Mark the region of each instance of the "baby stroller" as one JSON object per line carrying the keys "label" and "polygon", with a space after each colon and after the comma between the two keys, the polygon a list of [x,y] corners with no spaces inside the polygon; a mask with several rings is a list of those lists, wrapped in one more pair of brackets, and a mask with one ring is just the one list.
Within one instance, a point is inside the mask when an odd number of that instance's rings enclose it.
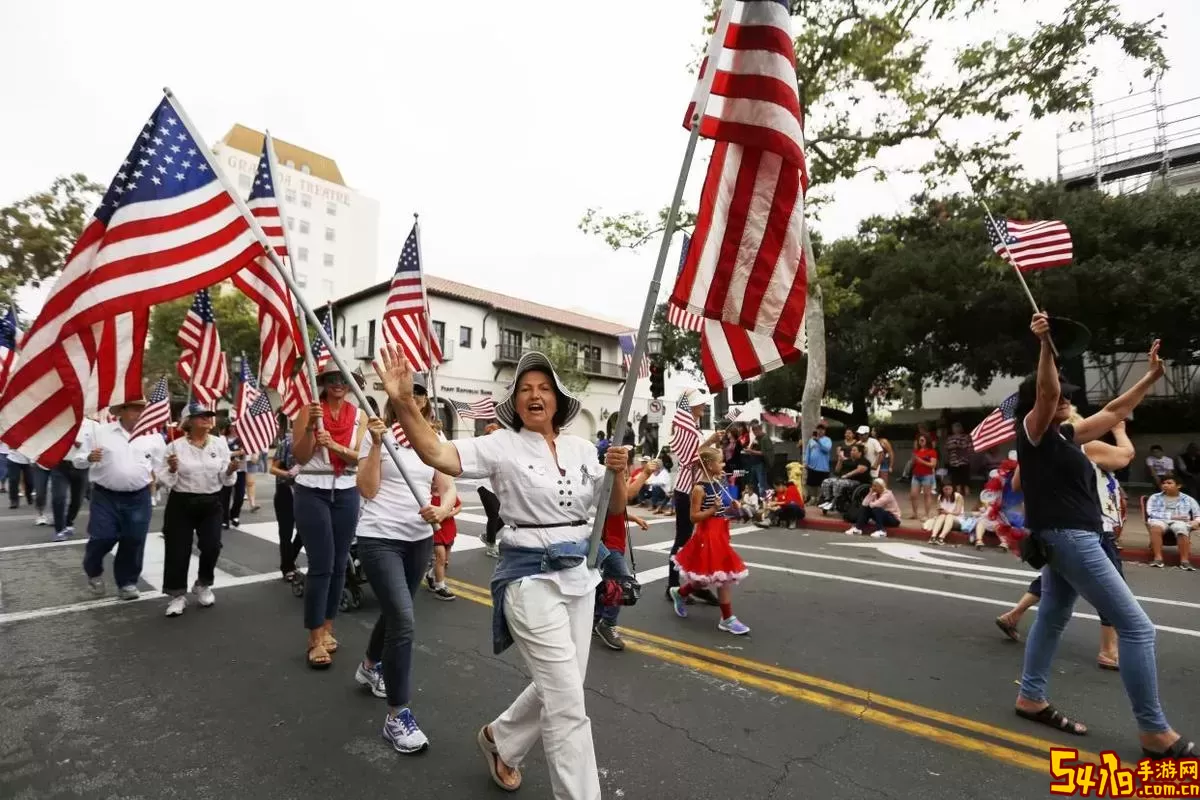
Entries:
{"label": "baby stroller", "polygon": [[[364,596],[363,586],[367,583],[366,573],[358,556],[357,538],[351,540],[345,579],[345,583],[340,600],[339,607],[340,611],[345,612],[361,608]],[[305,592],[305,579],[302,573],[298,572],[292,582],[292,592],[295,597],[302,598]]]}

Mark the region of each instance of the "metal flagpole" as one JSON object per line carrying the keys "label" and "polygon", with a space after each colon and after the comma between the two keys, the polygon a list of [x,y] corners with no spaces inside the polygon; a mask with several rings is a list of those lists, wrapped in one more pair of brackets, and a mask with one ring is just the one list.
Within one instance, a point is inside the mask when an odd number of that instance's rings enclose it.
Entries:
{"label": "metal flagpole", "polygon": [[430,395],[433,408],[437,409],[440,419],[440,409],[438,402],[436,383],[436,367],[433,363],[432,350],[432,318],[430,313],[424,274],[424,263],[421,253],[419,219],[419,213],[414,213],[414,225],[417,256],[417,261],[420,268],[422,296],[425,314],[425,323],[426,351],[429,355],[430,361],[429,369],[430,377]]}
{"label": "metal flagpole", "polygon": [[[630,363],[632,370],[636,370],[646,355],[646,344],[649,330],[657,302],[671,241],[699,136],[700,122],[704,115],[719,57],[732,14],[735,0],[724,1],[707,54],[707,68],[701,78],[687,143],[672,201],[665,223],[657,261],[648,289]],[[614,472],[606,469],[596,501],[596,512],[589,548],[588,561],[598,567],[599,546],[602,539],[607,510],[615,482]],[[615,430],[619,433],[624,431],[630,415],[637,382],[636,374],[627,377],[622,394]]]}
{"label": "metal flagpole", "polygon": [[[318,335],[329,351],[331,357],[347,381],[361,408],[369,409],[365,394],[335,348],[332,336],[326,332],[321,322],[301,294],[294,278],[281,262],[258,222],[241,197],[220,169],[214,169],[215,177],[220,181],[263,248],[264,252],[295,297],[307,320],[316,326]],[[398,446],[390,432],[384,435],[383,444],[412,494],[422,508],[430,503],[429,491],[418,489],[407,472],[398,451]],[[206,155],[211,152],[198,131],[169,88],[164,86],[164,93],[189,134]]]}

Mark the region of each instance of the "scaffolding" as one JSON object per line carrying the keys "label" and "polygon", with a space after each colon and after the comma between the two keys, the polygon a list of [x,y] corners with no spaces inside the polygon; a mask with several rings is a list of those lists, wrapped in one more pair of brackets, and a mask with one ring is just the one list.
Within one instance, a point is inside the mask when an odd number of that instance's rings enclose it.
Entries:
{"label": "scaffolding", "polygon": [[1153,88],[1093,105],[1087,122],[1078,122],[1057,136],[1058,181],[1066,187],[1074,189],[1091,188],[1121,194],[1137,193],[1159,184],[1181,192],[1200,189],[1200,96],[1169,102],[1165,101],[1160,81]]}

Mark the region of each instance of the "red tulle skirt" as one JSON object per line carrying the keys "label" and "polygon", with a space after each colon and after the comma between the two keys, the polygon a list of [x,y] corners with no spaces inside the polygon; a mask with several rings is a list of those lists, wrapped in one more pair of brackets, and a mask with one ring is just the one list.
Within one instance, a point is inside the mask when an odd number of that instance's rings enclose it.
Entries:
{"label": "red tulle skirt", "polygon": [[721,517],[711,517],[696,525],[692,536],[687,543],[672,559],[680,571],[681,584],[694,584],[704,587],[718,587],[737,583],[749,574],[744,563],[731,546],[729,520]]}

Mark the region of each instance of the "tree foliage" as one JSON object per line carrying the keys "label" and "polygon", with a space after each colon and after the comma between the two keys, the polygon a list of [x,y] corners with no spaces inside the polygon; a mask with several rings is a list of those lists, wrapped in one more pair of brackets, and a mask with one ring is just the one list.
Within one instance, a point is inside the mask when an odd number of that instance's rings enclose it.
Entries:
{"label": "tree foliage", "polygon": [[573,393],[579,394],[585,391],[589,383],[589,378],[580,365],[578,350],[578,345],[559,335],[547,332],[544,338],[544,352],[567,389]]}
{"label": "tree foliage", "polygon": [[[257,307],[251,300],[228,284],[223,284],[212,292],[213,308],[222,347],[227,356],[227,367],[232,374],[234,357],[243,354],[250,360],[252,371],[257,371],[260,347],[257,314]],[[180,352],[176,337],[188,309],[193,301],[192,295],[154,306],[150,320],[150,338],[143,361],[143,374],[147,383],[155,381],[164,374],[169,377],[171,394],[175,396],[186,396],[187,386],[178,376],[176,366]],[[231,380],[231,388],[236,382]]]}
{"label": "tree foliage", "polygon": [[48,189],[0,208],[0,302],[11,303],[18,288],[37,285],[61,272],[66,259],[99,201],[103,188],[89,180],[85,175],[77,173],[55,179]]}

